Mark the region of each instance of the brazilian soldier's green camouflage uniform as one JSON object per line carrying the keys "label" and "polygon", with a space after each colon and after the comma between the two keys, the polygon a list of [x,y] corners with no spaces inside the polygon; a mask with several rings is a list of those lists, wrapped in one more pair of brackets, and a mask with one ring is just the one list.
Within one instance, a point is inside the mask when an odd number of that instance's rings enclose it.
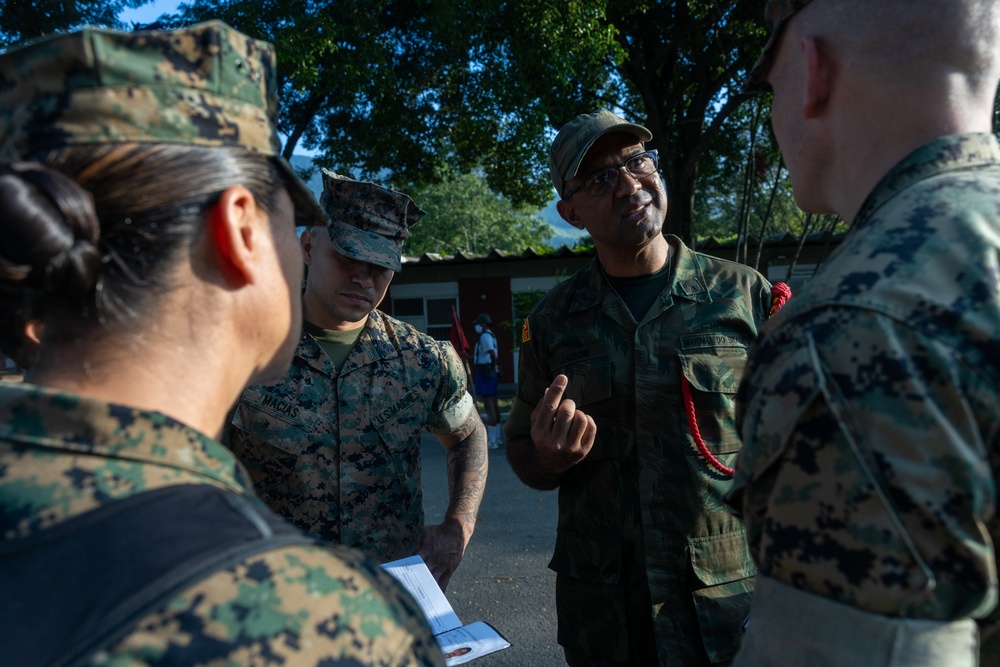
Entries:
{"label": "brazilian soldier's green camouflage uniform", "polygon": [[[560,486],[558,538],[550,567],[556,571],[560,645],[587,664],[656,664],[653,634],[662,665],[693,665],[730,660],[736,651],[742,621],[749,608],[754,569],[746,548],[743,527],[721,500],[731,481],[702,458],[693,439],[682,397],[682,375],[692,388],[699,429],[712,455],[729,465],[740,447],[734,425],[733,400],[748,354],[770,307],[770,283],[750,268],[690,251],[675,237],[667,237],[677,251],[672,280],[638,325],[604,278],[596,260],[543,297],[529,315],[522,338],[519,391],[505,428],[509,438],[530,436],[530,414],[555,376],[562,373],[570,379],[565,395],[597,422],[597,439],[589,456],[567,473]],[[629,645],[648,647],[646,655],[629,654]]]}
{"label": "brazilian soldier's green camouflage uniform", "polygon": [[457,433],[474,410],[463,366],[450,343],[439,342],[378,311],[374,311],[340,373],[310,334],[303,333],[289,373],[278,383],[250,387],[244,392],[232,421],[229,445],[250,471],[256,492],[276,511],[315,536],[364,550],[382,562],[415,554],[424,524],[422,503],[420,439],[423,428],[437,434]]}
{"label": "brazilian soldier's green camouflage uniform", "polygon": [[997,570],[994,541],[1000,537],[995,515],[1000,442],[1000,152],[990,134],[945,137],[918,149],[886,175],[863,205],[842,247],[799,294],[770,322],[755,349],[739,401],[741,431],[745,441],[734,486],[734,503],[741,500],[751,551],[762,575],[839,603],[884,616],[945,621],[988,616],[997,601]]}
{"label": "brazilian soldier's green camouflage uniform", "polygon": [[[300,546],[267,551],[219,571],[179,594],[162,609],[141,619],[133,632],[95,656],[91,665],[141,665],[176,664],[178,656],[184,664],[305,665],[350,663],[383,666],[444,664],[438,646],[414,603],[373,561],[349,549]],[[170,485],[209,484],[252,498],[245,471],[222,445],[165,416],[26,385],[0,385],[0,529],[4,541],[31,536],[66,519],[138,493]]]}

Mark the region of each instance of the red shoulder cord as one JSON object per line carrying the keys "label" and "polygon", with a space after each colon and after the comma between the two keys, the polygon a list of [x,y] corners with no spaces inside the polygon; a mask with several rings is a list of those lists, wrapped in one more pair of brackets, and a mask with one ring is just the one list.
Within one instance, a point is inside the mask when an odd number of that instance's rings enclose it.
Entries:
{"label": "red shoulder cord", "polygon": [[[698,450],[709,465],[727,477],[734,477],[734,469],[728,467],[721,463],[708,449],[701,435],[697,422],[695,408],[689,382],[682,372],[681,377],[681,385],[689,427]],[[773,316],[788,300],[792,294],[790,287],[785,282],[777,282],[772,287],[772,303],[769,316]]]}
{"label": "red shoulder cord", "polygon": [[696,413],[689,382],[682,372],[681,375],[681,386],[687,414],[688,423],[694,440],[700,453],[709,465],[714,468],[727,477],[732,477],[735,471],[721,463],[708,449],[700,433],[696,418]]}
{"label": "red shoulder cord", "polygon": [[772,287],[772,303],[769,316],[773,316],[792,296],[792,292],[789,286],[783,282],[777,282]]}

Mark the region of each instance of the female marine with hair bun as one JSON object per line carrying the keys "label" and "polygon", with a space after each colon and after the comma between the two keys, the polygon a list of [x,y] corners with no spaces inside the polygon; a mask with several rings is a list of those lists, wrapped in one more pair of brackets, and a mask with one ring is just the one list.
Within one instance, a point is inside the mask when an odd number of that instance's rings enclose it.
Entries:
{"label": "female marine with hair bun", "polygon": [[40,348],[23,384],[0,386],[0,614],[0,627],[15,628],[3,641],[4,664],[282,664],[438,665],[444,661],[427,624],[409,597],[370,560],[351,550],[316,543],[271,513],[255,498],[243,468],[217,440],[227,412],[246,384],[282,376],[288,365],[302,324],[298,295],[303,269],[294,224],[323,224],[323,214],[307,189],[277,152],[274,49],[215,21],[176,31],[123,33],[93,29],[45,38],[0,54],[0,291],[8,298],[38,305],[43,324]]}

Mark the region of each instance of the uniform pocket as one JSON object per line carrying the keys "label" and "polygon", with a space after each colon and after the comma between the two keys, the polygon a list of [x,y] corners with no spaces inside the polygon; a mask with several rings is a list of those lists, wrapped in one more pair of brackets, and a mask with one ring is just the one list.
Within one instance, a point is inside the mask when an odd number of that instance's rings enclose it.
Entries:
{"label": "uniform pocket", "polygon": [[[614,410],[615,403],[612,399],[613,379],[613,370],[610,357],[602,346],[592,346],[583,351],[589,353],[582,359],[576,359],[553,368],[553,373],[566,375],[569,382],[564,394],[564,399],[573,400],[577,408],[594,418],[599,423],[613,424],[621,417]],[[605,429],[609,432],[599,434],[595,443],[584,462],[589,463],[617,459],[620,454],[620,439],[612,434],[613,429]]]}
{"label": "uniform pocket", "polygon": [[567,376],[569,383],[564,393],[564,399],[572,399],[578,407],[585,407],[600,403],[611,398],[612,394],[612,369],[610,357],[606,352],[600,355],[588,356],[584,359],[563,364],[553,368],[553,374],[563,374]]}
{"label": "uniform pocket", "polygon": [[309,442],[309,438],[318,420],[317,416],[301,407],[288,398],[256,388],[249,388],[243,395],[233,417],[233,426],[266,442],[271,446],[292,455],[298,455]]}
{"label": "uniform pocket", "polygon": [[705,650],[712,663],[724,662],[732,659],[738,648],[742,633],[742,623],[749,611],[753,588],[755,569],[746,548],[745,537],[742,529],[716,536],[689,539],[690,561],[696,584],[692,597]]}
{"label": "uniform pocket", "polygon": [[559,574],[594,583],[615,585],[619,583],[622,566],[622,547],[620,543],[610,540],[601,540],[563,529],[557,531],[556,544],[549,568]]}
{"label": "uniform pocket", "polygon": [[692,594],[705,651],[712,663],[720,663],[732,660],[738,649],[743,633],[742,624],[749,612],[754,583],[754,577],[743,579],[697,590]]}
{"label": "uniform pocket", "polygon": [[556,585],[558,628],[558,643],[579,656],[585,656],[595,662],[627,660],[628,655],[628,625],[627,602],[623,586],[619,586],[622,567],[622,545],[612,540],[598,540],[568,530],[558,530],[555,550],[548,567],[559,575]]}
{"label": "uniform pocket", "polygon": [[316,421],[315,416],[300,409],[295,415],[289,415],[269,403],[260,403],[261,395],[256,395],[257,401],[242,399],[234,413],[227,445],[246,467],[258,492],[266,498],[270,498],[279,492],[290,494],[298,494],[289,486],[300,455],[310,441],[312,429]]}
{"label": "uniform pocket", "polygon": [[728,347],[708,350],[703,349],[679,352],[679,362],[683,378],[690,387],[699,431],[709,451],[716,455],[738,452],[742,444],[736,432],[735,421],[735,394],[747,364],[747,353],[745,348]]}
{"label": "uniform pocket", "polygon": [[426,409],[426,396],[416,388],[412,388],[400,397],[373,406],[371,422],[377,432],[382,445],[382,452],[369,452],[371,466],[384,471],[389,461],[401,489],[404,493],[408,503],[418,496],[420,473],[419,443],[425,420]]}

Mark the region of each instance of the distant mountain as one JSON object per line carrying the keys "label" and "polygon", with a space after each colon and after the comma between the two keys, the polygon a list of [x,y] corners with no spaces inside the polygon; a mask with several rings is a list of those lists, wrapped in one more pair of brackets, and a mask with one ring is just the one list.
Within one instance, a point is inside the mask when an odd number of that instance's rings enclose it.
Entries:
{"label": "distant mountain", "polygon": [[578,229],[564,221],[559,214],[556,208],[556,199],[554,199],[540,212],[545,220],[554,230],[554,235],[546,240],[546,244],[553,248],[558,248],[564,245],[570,247],[574,246],[578,239],[586,235],[586,231]]}

